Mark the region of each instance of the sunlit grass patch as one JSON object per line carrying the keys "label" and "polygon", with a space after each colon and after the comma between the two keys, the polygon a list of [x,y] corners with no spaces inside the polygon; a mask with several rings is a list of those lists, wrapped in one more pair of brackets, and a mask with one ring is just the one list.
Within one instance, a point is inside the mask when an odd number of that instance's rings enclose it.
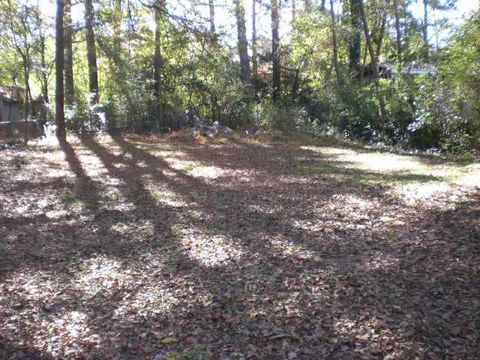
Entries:
{"label": "sunlit grass patch", "polygon": [[[376,152],[361,152],[340,148],[321,148],[314,148],[318,152],[330,156],[331,161],[348,164],[350,169],[356,169],[379,174],[390,177],[392,181],[408,183],[409,182],[415,182],[419,183],[434,182],[456,183],[461,185],[476,186],[480,186],[480,164],[465,164],[443,161],[439,159],[424,158],[412,155],[400,155],[388,153]],[[347,173],[351,170],[346,170]]]}
{"label": "sunlit grass patch", "polygon": [[93,193],[89,193],[77,195],[72,194],[72,193],[67,191],[62,194],[61,199],[61,203],[65,205],[69,205],[77,203],[82,204],[87,208],[92,208],[96,206],[101,200],[101,198],[99,194]]}
{"label": "sunlit grass patch", "polygon": [[344,174],[349,171],[347,169],[324,163],[326,164],[321,164],[313,166],[299,166],[287,169],[287,173],[295,175],[316,175],[321,174],[325,175],[332,174]]}
{"label": "sunlit grass patch", "polygon": [[438,206],[444,207],[445,204],[449,203],[453,206],[454,202],[468,199],[468,193],[459,189],[458,185],[446,182],[431,182],[422,184],[416,183],[398,184],[389,191],[408,205],[413,205],[418,204],[427,205],[431,208]]}
{"label": "sunlit grass patch", "polygon": [[286,170],[287,174],[310,176],[314,175],[331,176],[337,176],[348,177],[352,179],[345,179],[347,183],[351,181],[360,183],[366,185],[390,185],[394,183],[414,183],[437,182],[445,181],[444,177],[436,176],[430,174],[414,173],[407,170],[400,170],[388,172],[372,170],[364,170],[358,167],[346,167],[341,163],[337,164],[333,163],[319,163],[318,165],[293,167]]}
{"label": "sunlit grass patch", "polygon": [[441,177],[425,174],[412,173],[408,171],[399,171],[397,172],[393,172],[391,177],[391,181],[404,183],[417,182],[415,183],[436,182],[441,182],[445,180]]}

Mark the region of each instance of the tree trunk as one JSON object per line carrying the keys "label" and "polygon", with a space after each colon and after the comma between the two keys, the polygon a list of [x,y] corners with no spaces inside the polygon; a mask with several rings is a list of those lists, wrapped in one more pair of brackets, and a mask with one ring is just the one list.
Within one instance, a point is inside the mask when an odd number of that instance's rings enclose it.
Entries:
{"label": "tree trunk", "polygon": [[87,56],[88,63],[90,102],[91,106],[98,104],[99,100],[98,70],[97,65],[96,45],[94,27],[94,18],[95,18],[93,5],[91,0],[85,0],[85,14],[86,34]]}
{"label": "tree trunk", "polygon": [[321,11],[325,11],[326,7],[326,0],[322,0],[320,8]]}
{"label": "tree trunk", "polygon": [[234,0],[235,7],[235,11],[237,26],[237,34],[238,42],[237,42],[240,60],[241,74],[242,79],[243,83],[247,86],[251,86],[251,79],[249,59],[248,52],[248,42],[246,34],[245,15],[244,0]]}
{"label": "tree trunk", "polygon": [[334,10],[334,1],[330,0],[330,12],[332,23],[332,31],[333,53],[333,63],[335,70],[337,79],[337,83],[339,87],[343,85],[343,83],[340,69],[338,59],[338,47],[337,43],[336,22]]}
{"label": "tree trunk", "polygon": [[377,57],[379,57],[380,56],[383,43],[383,40],[386,28],[388,9],[390,5],[390,0],[386,0],[385,3],[385,7],[382,15],[380,28],[377,37],[377,41],[376,46],[377,44],[376,51]]}
{"label": "tree trunk", "polygon": [[294,23],[296,16],[296,0],[291,0],[292,2],[292,24]]}
{"label": "tree trunk", "polygon": [[218,46],[217,45],[217,38],[215,22],[215,7],[214,0],[209,0],[209,13],[210,29],[211,43],[212,47]]}
{"label": "tree trunk", "polygon": [[161,53],[161,27],[163,19],[163,15],[165,10],[165,0],[157,0],[155,6],[155,33],[154,46],[155,50],[153,62],[154,62],[154,92],[156,100],[156,104],[157,114],[156,123],[157,131],[161,130],[160,129],[160,125],[164,126],[163,97],[163,88],[162,79],[163,61]]}
{"label": "tree trunk", "polygon": [[383,128],[385,124],[386,114],[385,105],[385,101],[381,89],[379,74],[378,69],[378,59],[373,46],[373,43],[370,36],[370,32],[363,4],[363,0],[358,0],[359,8],[365,34],[367,47],[370,54],[371,59],[375,85],[377,97],[379,102],[380,118],[380,126]]}
{"label": "tree trunk", "polygon": [[361,46],[361,38],[362,26],[360,10],[360,0],[350,0],[350,19],[352,30],[352,37],[351,41],[349,45],[349,67],[350,71],[356,75],[358,75],[360,68]]}
{"label": "tree trunk", "polygon": [[258,74],[258,62],[257,43],[257,38],[256,17],[256,4],[257,0],[252,0],[252,66],[253,76],[257,76]]}
{"label": "tree trunk", "polygon": [[429,18],[428,7],[428,0],[423,0],[424,13],[423,26],[423,39],[426,50],[426,54],[427,60],[429,57],[429,48],[428,29],[429,25],[428,22]]}
{"label": "tree trunk", "polygon": [[72,41],[73,35],[71,11],[71,0],[65,0],[64,5],[64,22],[65,50],[64,48],[65,56],[64,70],[65,76],[65,103],[68,105],[73,105],[75,100],[74,90],[73,67],[73,46]]}
{"label": "tree trunk", "polygon": [[27,144],[29,136],[28,135],[29,131],[28,127],[28,123],[30,112],[30,84],[29,80],[30,66],[30,61],[28,53],[27,54],[24,59],[24,84],[25,88],[24,109],[24,143]]}
{"label": "tree trunk", "polygon": [[40,37],[40,45],[41,67],[41,85],[42,97],[45,104],[49,104],[48,83],[46,67],[45,45],[45,37],[41,32]]}
{"label": "tree trunk", "polygon": [[56,25],[56,54],[55,58],[56,70],[56,133],[59,138],[64,138],[66,134],[65,131],[64,104],[64,28],[64,22],[63,18],[64,14],[64,0],[57,0]]}
{"label": "tree trunk", "polygon": [[278,0],[271,0],[271,15],[272,37],[272,81],[273,91],[272,96],[274,101],[280,100],[281,88],[281,72],[280,65],[281,67],[280,54],[280,48],[279,25],[279,13]]}
{"label": "tree trunk", "polygon": [[395,23],[396,33],[396,41],[397,53],[398,61],[401,62],[402,60],[402,52],[401,35],[400,18],[399,13],[399,9],[398,0],[393,0],[394,8]]}
{"label": "tree trunk", "polygon": [[209,13],[210,27],[210,31],[213,35],[214,34],[216,33],[215,20],[215,13],[214,0],[209,0]]}
{"label": "tree trunk", "polygon": [[122,12],[122,0],[115,0],[114,4],[113,31],[114,29],[113,44],[114,44],[112,57],[114,68],[115,75],[117,76],[117,82],[119,82],[119,87],[123,92],[124,84],[125,80],[122,71],[123,67],[122,62],[123,57],[122,52],[122,34],[121,30]]}

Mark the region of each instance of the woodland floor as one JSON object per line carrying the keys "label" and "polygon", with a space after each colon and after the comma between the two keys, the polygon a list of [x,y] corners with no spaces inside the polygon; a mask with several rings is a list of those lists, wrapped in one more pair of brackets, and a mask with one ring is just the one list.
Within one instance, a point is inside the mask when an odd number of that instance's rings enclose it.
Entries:
{"label": "woodland floor", "polygon": [[239,140],[202,144],[169,139],[147,140],[135,136],[71,141],[54,147],[39,144],[27,149],[13,149],[0,151],[0,359],[443,359],[478,359],[480,344],[480,164],[454,164],[427,157],[395,155],[327,142],[307,145]]}

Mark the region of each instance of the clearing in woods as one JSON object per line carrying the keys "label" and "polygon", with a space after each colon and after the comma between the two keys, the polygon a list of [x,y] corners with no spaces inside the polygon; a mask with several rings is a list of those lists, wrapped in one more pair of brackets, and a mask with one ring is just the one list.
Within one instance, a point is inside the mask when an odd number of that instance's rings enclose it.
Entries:
{"label": "clearing in woods", "polygon": [[139,137],[108,137],[63,143],[60,147],[37,146],[27,149],[11,149],[0,152],[0,358],[175,359],[352,359],[473,358],[480,352],[480,195],[480,164],[454,164],[427,157],[394,155],[324,141],[309,145],[239,140],[201,144],[168,139],[147,140]]}

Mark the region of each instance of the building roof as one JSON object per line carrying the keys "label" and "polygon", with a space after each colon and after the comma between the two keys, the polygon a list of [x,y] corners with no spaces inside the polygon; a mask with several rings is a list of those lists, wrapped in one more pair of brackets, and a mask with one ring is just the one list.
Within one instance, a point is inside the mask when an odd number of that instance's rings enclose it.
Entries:
{"label": "building roof", "polygon": [[5,87],[0,87],[0,96],[1,98],[10,102],[23,102],[25,98],[25,91],[23,88],[11,86],[3,86]]}

